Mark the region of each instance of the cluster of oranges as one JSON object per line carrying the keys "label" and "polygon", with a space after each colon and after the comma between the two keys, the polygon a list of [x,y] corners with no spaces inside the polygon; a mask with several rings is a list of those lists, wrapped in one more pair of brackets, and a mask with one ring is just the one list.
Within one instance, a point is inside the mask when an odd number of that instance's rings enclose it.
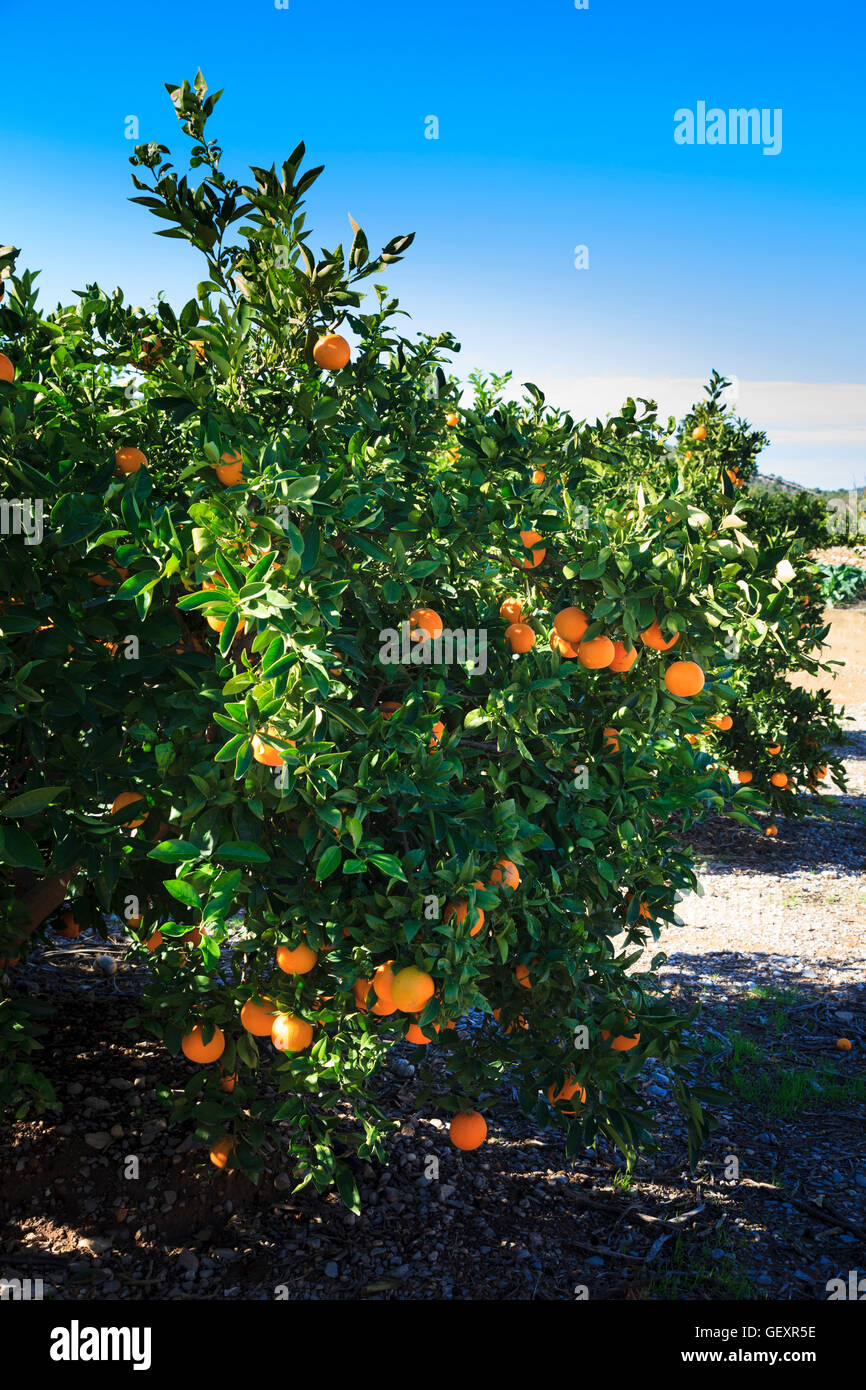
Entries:
{"label": "cluster of oranges", "polygon": [[[549,636],[550,647],[565,659],[575,659],[587,670],[609,670],[623,675],[631,669],[637,659],[637,647],[628,648],[623,640],[613,640],[602,633],[585,641],[584,636],[590,625],[590,619],[579,607],[568,606],[556,614]],[[530,624],[524,621],[521,601],[507,596],[501,601],[499,614],[507,623],[504,639],[514,654],[525,654],[535,646],[537,636]],[[664,682],[668,692],[681,698],[688,698],[699,693],[705,685],[704,672],[695,661],[674,661],[665,669]],[[669,651],[678,641],[679,632],[666,640],[655,620],[641,635],[641,640],[648,648],[661,652]]]}
{"label": "cluster of oranges", "polygon": [[[395,971],[393,959],[377,966],[370,978],[358,978],[352,987],[356,1006],[362,1012],[385,1018],[399,1012],[411,1017],[405,1038],[415,1045],[428,1045],[439,1030],[439,1024],[426,1025],[432,1033],[424,1033],[416,1021],[437,990],[432,975],[412,964]],[[313,1042],[314,1028],[308,1021],[278,1007],[270,998],[252,997],[243,1004],[239,1017],[241,1026],[253,1036],[270,1037],[277,1052],[303,1052]],[[196,1024],[182,1037],[181,1050],[190,1061],[201,1064],[218,1063],[226,1046],[224,1032],[216,1025],[205,1043],[202,1024]],[[476,1111],[461,1111],[454,1117],[449,1134],[456,1147],[467,1150],[477,1148],[486,1138],[486,1123]],[[281,971],[294,977],[309,974],[317,964],[319,953],[303,942],[295,946],[280,945],[276,953],[276,965]],[[520,873],[512,860],[501,858],[490,875],[489,885],[505,885],[513,891],[520,886]],[[224,1135],[211,1152],[212,1161],[225,1168],[233,1146]],[[445,917],[466,921],[467,902],[446,904]],[[233,1091],[236,1077],[224,1076],[220,1084],[223,1090]],[[481,908],[477,908],[478,918],[469,935],[476,935],[485,920]],[[518,979],[523,969],[523,982],[529,987],[526,967],[518,967]],[[485,887],[479,879],[472,886]],[[445,1026],[454,1028],[453,1020]]]}

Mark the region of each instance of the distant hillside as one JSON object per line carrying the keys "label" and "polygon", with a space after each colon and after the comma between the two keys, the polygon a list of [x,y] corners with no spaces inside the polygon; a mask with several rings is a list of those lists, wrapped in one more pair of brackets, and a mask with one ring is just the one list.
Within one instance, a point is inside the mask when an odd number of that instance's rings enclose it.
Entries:
{"label": "distant hillside", "polygon": [[752,491],[758,493],[793,493],[814,490],[805,488],[801,485],[771,474],[757,474],[751,485]]}
{"label": "distant hillside", "polygon": [[[759,474],[751,484],[752,491],[759,494],[774,493],[793,494],[807,492],[828,502],[833,498],[849,499],[849,488],[824,489],[813,487],[808,488],[797,483],[772,474]],[[858,497],[866,502],[866,487],[857,489]]]}

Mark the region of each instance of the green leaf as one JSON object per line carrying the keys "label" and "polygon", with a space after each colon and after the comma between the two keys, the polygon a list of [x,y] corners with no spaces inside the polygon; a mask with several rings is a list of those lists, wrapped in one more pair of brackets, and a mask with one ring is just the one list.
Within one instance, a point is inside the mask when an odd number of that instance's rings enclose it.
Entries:
{"label": "green leaf", "polygon": [[8,826],[0,829],[0,861],[14,867],[28,868],[39,874],[44,873],[44,865],[36,843],[18,827]]}
{"label": "green leaf", "polygon": [[369,862],[391,877],[406,882],[406,877],[399,861],[394,855],[383,853],[376,853],[369,856]]}
{"label": "green leaf", "polygon": [[320,477],[316,474],[299,478],[287,487],[285,497],[286,501],[290,503],[301,500],[306,500],[314,496],[320,486]]}
{"label": "green leaf", "polygon": [[183,880],[166,880],[164,886],[168,893],[184,905],[192,907],[202,912],[202,902],[200,896],[190,884]]}
{"label": "green leaf", "polygon": [[18,818],[24,818],[39,812],[56,800],[59,793],[68,790],[68,785],[56,785],[32,789],[18,795],[0,807],[0,816]]}
{"label": "green leaf", "polygon": [[260,846],[248,841],[231,841],[220,846],[214,853],[213,858],[220,862],[235,863],[249,863],[264,864],[270,862],[271,856]]}
{"label": "green leaf", "polygon": [[339,846],[329,846],[322,854],[316,866],[316,881],[322,881],[335,871],[341,862],[342,852]]}
{"label": "green leaf", "polygon": [[148,857],[162,863],[174,863],[191,861],[199,858],[202,852],[199,848],[181,839],[164,841],[149,852]]}

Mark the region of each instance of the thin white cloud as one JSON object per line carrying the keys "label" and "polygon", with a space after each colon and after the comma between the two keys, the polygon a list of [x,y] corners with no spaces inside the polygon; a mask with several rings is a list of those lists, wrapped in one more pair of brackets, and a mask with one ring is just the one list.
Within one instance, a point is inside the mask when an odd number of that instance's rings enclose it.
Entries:
{"label": "thin white cloud", "polygon": [[[760,466],[763,473],[775,473],[807,486],[826,487],[848,486],[855,475],[862,483],[866,474],[866,383],[819,383],[784,381],[753,381],[734,379],[731,401],[737,413],[768,434],[771,446],[761,455]],[[628,397],[656,400],[662,421],[670,415],[681,418],[695,402],[706,398],[703,379],[695,378],[600,376],[579,378],[556,374],[535,376],[550,403],[570,411],[577,418],[593,421],[616,412]]]}

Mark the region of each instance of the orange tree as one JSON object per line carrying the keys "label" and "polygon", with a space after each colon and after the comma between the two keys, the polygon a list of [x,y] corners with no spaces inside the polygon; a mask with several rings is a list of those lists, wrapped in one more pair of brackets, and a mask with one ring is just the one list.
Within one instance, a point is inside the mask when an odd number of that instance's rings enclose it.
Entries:
{"label": "orange tree", "polygon": [[808,557],[810,538],[767,514],[748,486],[757,475],[757,458],[768,438],[736,417],[724,394],[730,383],[714,372],[705,390],[707,399],[686,415],[678,434],[678,457],[690,456],[691,490],[705,492],[711,512],[734,501],[757,557],[757,568],[770,579],[771,593],[761,611],[753,641],[738,644],[732,682],[737,695],[730,709],[732,728],[713,732],[715,746],[728,765],[763,796],[773,812],[794,818],[808,812],[808,799],[828,779],[844,788],[844,768],[834,747],[843,741],[840,719],[827,690],[811,692],[790,685],[790,675],[803,671],[813,676],[833,669],[821,656],[821,646],[830,630],[824,618],[818,567]]}
{"label": "orange tree", "polygon": [[[191,1066],[183,1097],[166,1099],[175,1120],[192,1124],[215,1163],[257,1174],[281,1147],[300,1177],[357,1202],[347,1153],[380,1154],[386,1129],[372,1080],[393,1042],[408,1039],[422,1061],[422,1099],[454,1115],[452,1138],[461,1149],[483,1142],[487,1110],[505,1073],[539,1123],[567,1126],[570,1153],[605,1134],[630,1158],[650,1137],[650,1116],[636,1080],[647,1055],[667,1064],[695,1142],[709,1123],[687,1085],[689,1049],[647,951],[695,876],[676,828],[715,806],[752,821],[755,791],[731,784],[696,740],[735,695],[725,640],[750,631],[774,592],[766,575],[738,583],[750,561],[739,523],[718,532],[679,479],[674,487],[638,489],[629,504],[609,484],[642,449],[651,467],[656,446],[633,410],[590,430],[547,410],[537,388],[514,410],[489,399],[461,412],[444,370],[449,336],[409,341],[395,329],[396,303],[380,285],[366,313],[359,283],[398,258],[411,238],[397,237],[376,257],[356,226],[351,246],[313,254],[305,238],[302,198],[319,171],[301,172],[303,146],[279,169],[254,169],[250,186],[229,178],[205,126],[215,103],[200,78],[169,89],[202,181],[178,177],[161,144],[136,149],[138,199],[206,258],[206,277],[179,313],[164,302],[148,313],[89,285],[77,305],[44,315],[13,247],[1,252],[0,458],[6,509],[20,518],[0,563],[4,776],[0,818],[0,955],[14,961],[36,932],[103,933],[110,913],[126,922],[132,958],[149,972],[135,1029],[146,1029]],[[0,1104],[53,1103],[31,1057],[41,1028],[32,1002],[0,998]],[[42,500],[45,527],[25,533]]]}

